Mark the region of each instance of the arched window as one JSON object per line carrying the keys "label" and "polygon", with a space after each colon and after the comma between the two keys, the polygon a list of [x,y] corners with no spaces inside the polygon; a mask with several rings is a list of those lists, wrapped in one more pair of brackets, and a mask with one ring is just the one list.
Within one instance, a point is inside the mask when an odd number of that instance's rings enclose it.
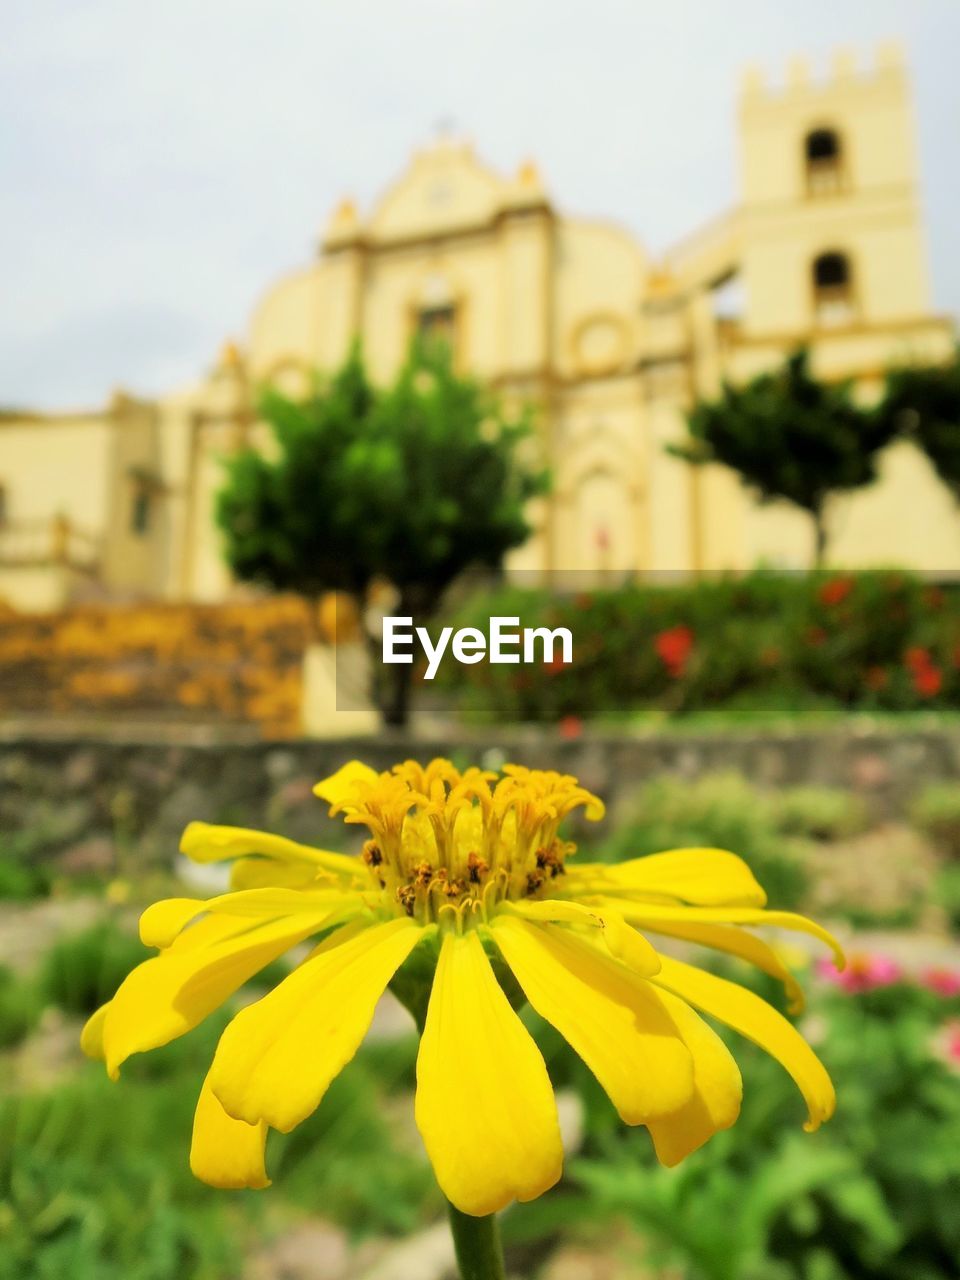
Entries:
{"label": "arched window", "polygon": [[821,127],[810,131],[804,141],[804,152],[807,194],[813,196],[834,194],[843,188],[843,150],[839,134],[832,128]]}
{"label": "arched window", "polygon": [[821,254],[813,261],[812,278],[815,320],[819,326],[840,326],[850,323],[854,316],[854,297],[851,267],[846,254],[836,251],[829,251]]}

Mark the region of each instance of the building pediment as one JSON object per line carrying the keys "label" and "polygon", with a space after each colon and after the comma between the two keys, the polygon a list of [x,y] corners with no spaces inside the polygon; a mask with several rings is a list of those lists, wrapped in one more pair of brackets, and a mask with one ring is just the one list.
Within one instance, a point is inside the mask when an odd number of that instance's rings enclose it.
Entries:
{"label": "building pediment", "polygon": [[489,224],[511,200],[515,183],[503,179],[479,162],[468,143],[443,141],[415,154],[404,174],[388,190],[375,208],[364,229],[367,240],[381,243],[425,238],[454,234]]}

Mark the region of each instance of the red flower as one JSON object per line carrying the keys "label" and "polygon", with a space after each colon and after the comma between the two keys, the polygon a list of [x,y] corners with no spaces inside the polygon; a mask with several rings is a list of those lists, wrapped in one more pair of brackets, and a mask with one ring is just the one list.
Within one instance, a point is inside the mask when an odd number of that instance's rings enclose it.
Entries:
{"label": "red flower", "polygon": [[579,716],[573,715],[566,715],[560,719],[558,726],[559,732],[561,737],[568,740],[578,739],[581,735],[583,730],[583,721]]}
{"label": "red flower", "polygon": [[924,697],[934,697],[941,691],[943,680],[941,671],[936,667],[929,665],[922,667],[915,668],[913,672],[913,682],[917,693]]}
{"label": "red flower", "polygon": [[551,674],[555,674],[564,669],[568,665],[561,656],[552,659],[545,663],[545,670]]}
{"label": "red flower", "polygon": [[683,675],[694,644],[695,636],[691,628],[684,625],[679,625],[657,634],[654,640],[656,652],[671,676],[676,679]]}
{"label": "red flower", "polygon": [[826,606],[835,606],[840,604],[849,596],[854,586],[854,579],[848,576],[841,576],[832,579],[822,584],[818,592],[819,601]]}
{"label": "red flower", "polygon": [[878,691],[884,689],[888,685],[890,677],[887,669],[881,666],[873,666],[867,669],[864,679],[867,687],[874,691]]}
{"label": "red flower", "polygon": [[929,650],[921,646],[912,646],[905,651],[904,658],[905,665],[914,672],[925,670],[931,665],[931,656]]}

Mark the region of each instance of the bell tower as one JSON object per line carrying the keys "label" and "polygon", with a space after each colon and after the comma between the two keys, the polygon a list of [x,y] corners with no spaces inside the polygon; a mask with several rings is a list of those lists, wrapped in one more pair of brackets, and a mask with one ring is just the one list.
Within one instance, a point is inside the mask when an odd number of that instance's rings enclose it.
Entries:
{"label": "bell tower", "polygon": [[924,246],[918,205],[915,146],[910,89],[899,47],[880,46],[870,66],[860,68],[849,52],[835,53],[826,77],[815,77],[804,59],[792,60],[784,86],[769,86],[756,69],[745,75],[740,103],[742,270],[745,293],[744,331],[750,336],[816,337],[827,331],[856,333],[915,320],[928,314],[929,304]]}

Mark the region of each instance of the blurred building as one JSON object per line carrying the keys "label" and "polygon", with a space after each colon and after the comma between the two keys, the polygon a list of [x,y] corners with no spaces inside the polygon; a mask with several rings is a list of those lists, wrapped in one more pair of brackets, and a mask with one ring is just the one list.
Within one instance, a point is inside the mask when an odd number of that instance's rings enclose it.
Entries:
{"label": "blurred building", "polygon": [[[522,568],[683,570],[806,565],[811,551],[808,521],[785,506],[759,507],[729,471],[695,471],[665,454],[664,445],[684,435],[684,411],[696,397],[714,395],[725,376],[737,382],[779,361],[801,342],[812,346],[815,368],[824,378],[855,378],[865,397],[875,392],[892,363],[941,360],[952,352],[953,325],[930,311],[910,90],[898,51],[887,47],[862,71],[847,54],[835,55],[828,76],[815,78],[799,59],[778,87],[751,71],[744,81],[739,108],[740,204],[653,261],[633,234],[607,221],[569,218],[556,209],[534,164],[506,178],[484,167],[469,146],[445,140],[419,153],[366,217],[345,200],[331,218],[315,261],[271,288],[254,314],[243,350],[228,344],[217,366],[195,386],[151,402],[119,394],[105,410],[75,415],[5,414],[0,423],[0,594],[21,607],[51,607],[76,594],[218,600],[231,592],[211,514],[223,452],[255,438],[250,389],[268,379],[295,393],[315,368],[333,368],[360,334],[374,378],[390,378],[416,330],[445,334],[461,366],[539,407],[556,489],[538,513],[538,533],[513,561]],[[878,486],[835,504],[832,555],[846,565],[897,563],[934,571],[960,566],[960,523],[945,491],[920,453],[903,444],[888,452]]]}

